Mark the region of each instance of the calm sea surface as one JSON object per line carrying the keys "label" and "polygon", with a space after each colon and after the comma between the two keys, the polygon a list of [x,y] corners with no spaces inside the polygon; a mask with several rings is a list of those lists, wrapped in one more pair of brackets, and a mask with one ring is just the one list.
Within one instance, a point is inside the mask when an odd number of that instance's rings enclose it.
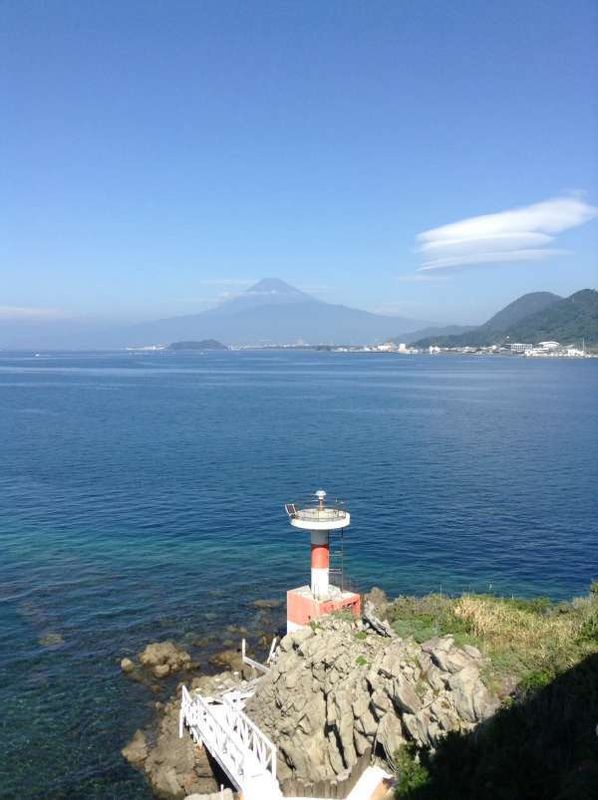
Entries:
{"label": "calm sea surface", "polygon": [[118,752],[137,727],[149,721],[156,696],[121,676],[117,663],[152,640],[172,637],[185,642],[203,662],[228,636],[226,625],[246,625],[253,631],[276,624],[251,605],[256,598],[283,598],[286,588],[306,582],[309,568],[308,539],[288,526],[282,505],[321,487],[347,499],[354,519],[346,545],[346,568],[353,586],[364,590],[377,583],[393,594],[475,590],[567,597],[585,592],[592,577],[598,577],[597,488],[598,434],[598,360],[566,362],[497,358],[246,352],[215,354],[70,354],[31,356],[0,353],[0,792],[1,798],[149,798],[143,779],[124,763]]}

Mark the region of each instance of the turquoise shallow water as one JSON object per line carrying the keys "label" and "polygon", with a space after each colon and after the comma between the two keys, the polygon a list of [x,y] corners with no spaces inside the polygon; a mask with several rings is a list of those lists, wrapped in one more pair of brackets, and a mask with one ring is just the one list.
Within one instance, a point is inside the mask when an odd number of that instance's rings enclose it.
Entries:
{"label": "turquoise shallow water", "polygon": [[[365,590],[376,582],[391,593],[473,589],[564,597],[583,592],[598,573],[596,470],[598,451],[598,361],[570,362],[493,358],[403,357],[338,354],[245,352],[216,354],[64,354],[33,356],[0,354],[0,704],[0,797],[5,798],[149,798],[144,781],[122,761],[118,751],[136,728],[150,719],[154,699],[145,688],[121,678],[117,663],[123,655],[137,652],[150,639],[174,637],[185,641],[203,661],[218,644],[215,634],[231,623],[266,628],[276,620],[260,618],[252,603],[256,598],[283,598],[286,588],[307,581],[309,556],[306,540],[288,527],[281,505],[321,486],[348,499],[354,522],[348,538],[346,564],[353,586]],[[63,643],[50,647],[39,643],[49,633],[61,634]]]}

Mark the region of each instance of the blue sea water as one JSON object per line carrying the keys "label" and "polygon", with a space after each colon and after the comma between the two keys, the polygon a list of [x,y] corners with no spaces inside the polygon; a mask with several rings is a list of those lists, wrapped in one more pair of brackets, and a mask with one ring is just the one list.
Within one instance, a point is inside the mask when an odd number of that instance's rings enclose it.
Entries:
{"label": "blue sea water", "polygon": [[[144,780],[118,754],[135,729],[149,721],[156,696],[121,676],[118,661],[156,639],[174,638],[184,642],[203,663],[227,636],[226,625],[246,625],[253,631],[271,624],[251,603],[260,598],[283,598],[287,588],[307,582],[309,565],[307,540],[287,525],[282,505],[321,487],[348,500],[353,519],[346,545],[346,570],[354,587],[365,590],[377,583],[391,594],[475,590],[566,598],[584,592],[598,572],[596,469],[598,450],[598,362],[465,357],[407,357],[295,352],[233,352],[202,354],[0,354],[0,797],[5,798],[150,798]],[[61,638],[49,645],[48,633]]]}

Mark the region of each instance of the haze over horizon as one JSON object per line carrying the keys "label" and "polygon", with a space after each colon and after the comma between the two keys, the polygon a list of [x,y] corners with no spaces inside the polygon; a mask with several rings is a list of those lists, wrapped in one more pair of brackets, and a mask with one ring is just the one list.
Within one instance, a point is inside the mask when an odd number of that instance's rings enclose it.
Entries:
{"label": "haze over horizon", "polygon": [[436,323],[478,324],[523,293],[545,290],[564,296],[597,284],[598,268],[598,105],[595,88],[598,60],[595,38],[598,10],[590,0],[487,4],[466,0],[454,6],[436,1],[403,8],[395,4],[240,2],[80,4],[59,2],[6,4],[1,10],[0,84],[4,95],[1,164],[6,191],[0,200],[3,223],[1,321],[34,322],[78,318],[129,323],[197,313],[237,295],[264,277],[278,278],[327,302]]}

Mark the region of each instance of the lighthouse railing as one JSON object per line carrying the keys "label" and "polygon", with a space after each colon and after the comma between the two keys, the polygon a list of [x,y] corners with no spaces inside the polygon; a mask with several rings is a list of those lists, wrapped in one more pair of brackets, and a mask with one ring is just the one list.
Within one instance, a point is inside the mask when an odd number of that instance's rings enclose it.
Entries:
{"label": "lighthouse railing", "polygon": [[328,507],[321,509],[316,506],[309,507],[291,510],[287,509],[287,514],[292,518],[308,521],[317,521],[321,522],[332,521],[339,519],[345,519],[349,513],[345,509]]}

